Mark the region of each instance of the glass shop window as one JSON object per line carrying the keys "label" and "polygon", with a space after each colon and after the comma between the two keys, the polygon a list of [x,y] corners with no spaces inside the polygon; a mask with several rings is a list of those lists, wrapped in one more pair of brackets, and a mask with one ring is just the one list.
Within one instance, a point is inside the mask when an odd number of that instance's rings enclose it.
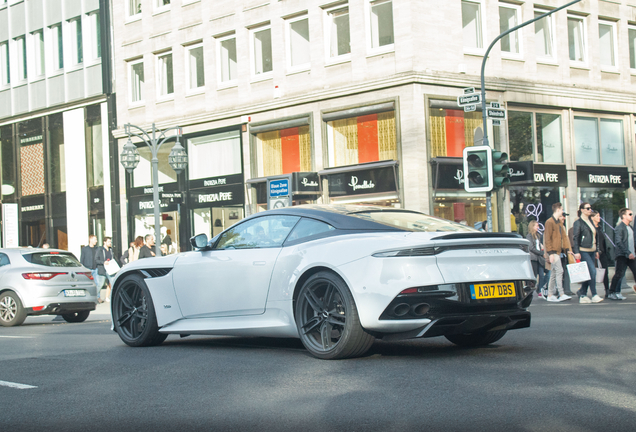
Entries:
{"label": "glass shop window", "polygon": [[508,115],[509,155],[511,161],[525,161],[563,163],[561,115],[557,114],[516,111],[509,110]]}
{"label": "glass shop window", "polygon": [[395,121],[395,111],[379,113],[348,118],[327,122],[329,157],[329,166],[333,167],[385,160],[397,160],[396,126]]}
{"label": "glass shop window", "polygon": [[311,140],[309,132],[309,126],[303,126],[292,128],[260,133],[256,135],[257,143],[258,177],[285,174],[293,172],[311,171],[312,163],[311,144]]}
{"label": "glass shop window", "polygon": [[622,120],[590,117],[574,117],[574,133],[576,153],[576,163],[580,164],[625,165],[625,152],[624,143],[623,124]]}
{"label": "glass shop window", "polygon": [[[133,172],[133,187],[152,186],[152,156],[150,148],[145,144],[138,144],[138,150],[140,154],[140,161],[138,166]],[[177,182],[177,175],[168,162],[168,157],[175,144],[174,140],[163,144],[159,150],[158,155],[158,183],[163,184]]]}
{"label": "glass shop window", "polygon": [[53,193],[66,192],[66,178],[65,174],[66,170],[65,163],[65,152],[63,126],[63,117],[62,113],[49,116],[49,127],[48,131],[51,161],[50,165],[51,177],[51,188]]}
{"label": "glass shop window", "polygon": [[198,179],[242,173],[241,156],[241,147],[240,131],[227,132],[207,135],[187,139],[187,150],[189,158],[188,168],[190,179]]}
{"label": "glass shop window", "polygon": [[21,196],[27,196],[45,194],[44,157],[44,151],[42,119],[38,118],[20,123],[18,126],[20,145],[20,163]]}
{"label": "glass shop window", "polygon": [[[474,145],[474,136],[475,130],[483,125],[482,114],[478,112],[465,113],[462,109],[457,109],[431,108],[430,117],[431,143],[431,157],[463,157],[463,149]],[[496,126],[496,131],[500,128]]]}

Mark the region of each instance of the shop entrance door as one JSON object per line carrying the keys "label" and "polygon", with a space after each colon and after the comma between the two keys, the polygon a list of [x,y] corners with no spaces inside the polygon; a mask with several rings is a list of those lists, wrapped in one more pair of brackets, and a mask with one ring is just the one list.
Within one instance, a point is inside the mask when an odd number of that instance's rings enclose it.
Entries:
{"label": "shop entrance door", "polygon": [[23,222],[23,238],[21,244],[25,246],[40,247],[46,242],[47,244],[45,223],[43,219],[39,221],[31,222]]}

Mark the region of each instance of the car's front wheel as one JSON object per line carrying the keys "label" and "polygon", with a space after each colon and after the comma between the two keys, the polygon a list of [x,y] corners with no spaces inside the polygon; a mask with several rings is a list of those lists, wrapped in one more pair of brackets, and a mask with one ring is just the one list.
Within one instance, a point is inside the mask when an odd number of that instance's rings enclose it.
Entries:
{"label": "car's front wheel", "polygon": [[361,325],[354,300],[344,281],[338,276],[330,272],[322,271],[313,275],[303,284],[296,301],[296,323],[301,340],[306,349],[314,356],[321,359],[340,359],[361,356],[370,348],[374,341],[374,337],[364,331]]}
{"label": "car's front wheel", "polygon": [[112,317],[115,329],[123,342],[132,347],[152,346],[160,344],[166,339],[167,335],[159,332],[152,298],[143,278],[135,273],[125,277],[117,286],[112,294]]}
{"label": "car's front wheel", "polygon": [[451,342],[459,346],[472,347],[483,346],[494,343],[502,338],[507,332],[507,330],[501,330],[497,331],[493,331],[489,332],[466,334],[448,335],[444,336]]}
{"label": "car's front wheel", "polygon": [[79,323],[83,322],[87,319],[90,314],[90,311],[79,311],[81,312],[76,312],[72,313],[64,314],[61,315],[64,320],[70,323]]}
{"label": "car's front wheel", "polygon": [[21,325],[25,320],[28,315],[16,293],[9,291],[0,294],[0,325],[7,327]]}

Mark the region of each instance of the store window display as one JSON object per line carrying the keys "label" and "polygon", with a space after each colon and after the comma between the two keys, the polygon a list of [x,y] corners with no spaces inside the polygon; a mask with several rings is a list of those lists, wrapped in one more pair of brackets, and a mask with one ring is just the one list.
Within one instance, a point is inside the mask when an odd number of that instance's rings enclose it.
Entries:
{"label": "store window display", "polygon": [[511,161],[528,161],[552,163],[563,163],[561,116],[557,114],[509,110],[508,114],[509,156]]}
{"label": "store window display", "polygon": [[559,201],[560,192],[558,187],[537,187],[518,186],[516,187],[509,187],[511,212],[511,226],[513,231],[518,233],[524,237],[528,235],[528,225],[530,221],[534,220],[539,223],[539,231],[543,232],[544,226],[546,221],[551,215],[551,209],[553,204]]}
{"label": "store window display", "polygon": [[271,131],[256,134],[256,140],[257,144],[256,149],[259,163],[258,168],[258,177],[287,174],[300,171],[310,171],[312,162],[311,151],[311,142],[309,125],[284,129]]}

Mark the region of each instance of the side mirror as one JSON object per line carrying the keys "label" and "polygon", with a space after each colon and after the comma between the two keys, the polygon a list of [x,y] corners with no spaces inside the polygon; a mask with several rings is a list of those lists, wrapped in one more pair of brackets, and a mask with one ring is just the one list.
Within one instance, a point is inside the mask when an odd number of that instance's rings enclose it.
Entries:
{"label": "side mirror", "polygon": [[195,236],[190,238],[190,242],[193,247],[197,250],[202,250],[207,248],[208,244],[208,239],[206,234],[199,234]]}

